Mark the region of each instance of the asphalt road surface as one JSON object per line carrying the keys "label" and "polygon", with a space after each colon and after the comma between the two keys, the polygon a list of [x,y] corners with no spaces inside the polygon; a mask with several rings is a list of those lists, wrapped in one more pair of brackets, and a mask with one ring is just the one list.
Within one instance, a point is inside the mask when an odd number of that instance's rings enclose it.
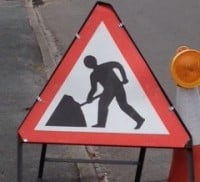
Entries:
{"label": "asphalt road surface", "polygon": [[[28,110],[27,110],[34,102],[36,97],[40,92],[46,81],[46,76],[40,50],[37,43],[35,36],[30,26],[26,10],[23,5],[23,1],[15,0],[9,1],[0,0],[0,41],[1,39],[0,48],[0,98],[1,102],[0,109],[0,182],[15,182],[17,179],[17,130]],[[45,169],[49,172],[45,174],[45,180],[49,182],[62,182],[67,180],[75,182],[79,181],[78,173],[76,165],[72,164],[63,164],[57,165],[50,165]],[[24,166],[23,179],[27,182],[35,182],[37,179],[37,175],[40,152],[40,146],[36,145],[26,145],[24,148]],[[60,147],[56,147],[51,150],[51,155],[58,155],[59,152],[62,156],[68,152],[66,148],[64,154],[57,151]],[[53,171],[57,171],[55,176]],[[65,171],[67,167],[68,172]]]}

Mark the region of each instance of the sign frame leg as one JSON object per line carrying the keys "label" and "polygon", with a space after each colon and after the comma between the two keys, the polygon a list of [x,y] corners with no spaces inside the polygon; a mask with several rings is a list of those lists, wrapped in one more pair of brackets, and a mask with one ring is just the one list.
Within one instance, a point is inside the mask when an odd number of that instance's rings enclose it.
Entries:
{"label": "sign frame leg", "polygon": [[143,166],[146,152],[146,148],[144,147],[143,146],[140,150],[140,152],[138,162],[136,171],[135,182],[140,182],[142,173]]}
{"label": "sign frame leg", "polygon": [[188,170],[188,181],[191,182],[195,182],[194,167],[194,162],[193,151],[192,146],[191,148],[187,148],[187,156]]}
{"label": "sign frame leg", "polygon": [[46,157],[47,144],[42,144],[41,155],[40,156],[40,160],[38,174],[38,179],[42,179],[44,170],[45,159]]}
{"label": "sign frame leg", "polygon": [[23,143],[19,136],[18,135],[17,142],[17,182],[23,182]]}

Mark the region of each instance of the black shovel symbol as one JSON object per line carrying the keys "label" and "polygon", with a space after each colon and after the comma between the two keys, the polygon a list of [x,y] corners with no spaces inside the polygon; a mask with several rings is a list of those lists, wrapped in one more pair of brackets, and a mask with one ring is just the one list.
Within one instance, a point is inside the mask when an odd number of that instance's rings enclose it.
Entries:
{"label": "black shovel symbol", "polygon": [[[80,104],[74,100],[72,96],[66,95],[64,95],[60,102],[54,111],[46,124],[46,126],[57,126],[80,127],[87,127],[87,126],[84,115],[81,109],[81,107],[89,103],[87,101],[81,104]],[[100,95],[95,96],[92,101],[100,97],[101,94],[98,94]]]}

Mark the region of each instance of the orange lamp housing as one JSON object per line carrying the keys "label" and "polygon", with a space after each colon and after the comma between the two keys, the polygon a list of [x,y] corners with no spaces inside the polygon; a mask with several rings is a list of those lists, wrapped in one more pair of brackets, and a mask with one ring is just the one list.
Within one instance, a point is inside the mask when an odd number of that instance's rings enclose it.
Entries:
{"label": "orange lamp housing", "polygon": [[193,49],[187,49],[180,52],[172,59],[171,66],[171,73],[173,78],[178,85],[185,88],[192,88],[196,87],[200,85],[200,51]]}

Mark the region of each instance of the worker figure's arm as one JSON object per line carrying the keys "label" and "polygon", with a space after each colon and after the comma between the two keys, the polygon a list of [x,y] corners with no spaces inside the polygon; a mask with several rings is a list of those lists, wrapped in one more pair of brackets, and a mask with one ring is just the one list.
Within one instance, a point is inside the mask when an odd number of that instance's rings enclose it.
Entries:
{"label": "worker figure's arm", "polygon": [[116,62],[112,62],[113,66],[113,68],[117,68],[119,70],[122,77],[122,83],[124,84],[128,83],[128,80],[124,69],[121,64],[120,64]]}
{"label": "worker figure's arm", "polygon": [[93,76],[91,74],[90,78],[91,82],[91,88],[88,94],[87,98],[87,102],[90,103],[93,101],[93,97],[95,93],[97,90],[97,83]]}

